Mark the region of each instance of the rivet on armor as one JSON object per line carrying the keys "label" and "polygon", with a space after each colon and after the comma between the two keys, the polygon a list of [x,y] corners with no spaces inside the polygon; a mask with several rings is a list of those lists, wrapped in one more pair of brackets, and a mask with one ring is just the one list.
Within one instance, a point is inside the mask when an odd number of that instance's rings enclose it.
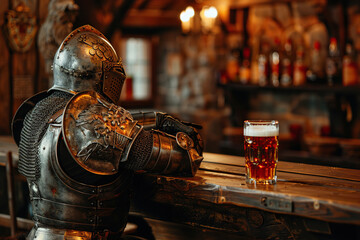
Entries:
{"label": "rivet on armor", "polygon": [[[44,150],[47,148],[43,147],[43,151]],[[52,120],[53,119],[49,120],[52,121]]]}

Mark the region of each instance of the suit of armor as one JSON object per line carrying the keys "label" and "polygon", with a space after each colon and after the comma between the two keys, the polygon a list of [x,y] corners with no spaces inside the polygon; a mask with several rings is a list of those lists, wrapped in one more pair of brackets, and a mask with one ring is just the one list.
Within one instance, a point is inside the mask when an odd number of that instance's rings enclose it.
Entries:
{"label": "suit of armor", "polygon": [[125,71],[114,50],[106,38],[93,27],[86,25],[75,30],[64,40],[55,55],[53,67],[54,75],[54,84],[49,91],[37,94],[23,103],[15,115],[13,122],[13,136],[19,147],[19,170],[27,179],[33,211],[34,226],[27,239],[53,240],[64,239],[119,239],[126,225],[129,208],[129,188],[134,171],[140,170],[148,172],[194,176],[202,160],[202,141],[193,124],[182,122],[164,113],[143,113],[131,114],[117,104],[125,77]]}

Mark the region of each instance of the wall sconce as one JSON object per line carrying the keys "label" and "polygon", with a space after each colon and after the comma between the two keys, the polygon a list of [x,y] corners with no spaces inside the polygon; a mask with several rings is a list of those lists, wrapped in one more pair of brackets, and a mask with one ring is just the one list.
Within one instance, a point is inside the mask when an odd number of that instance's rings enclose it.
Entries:
{"label": "wall sconce", "polygon": [[199,14],[196,14],[194,8],[190,6],[188,6],[185,10],[181,12],[180,17],[182,29],[183,33],[198,32],[200,31],[204,33],[208,33],[212,32],[214,25],[215,27],[216,18],[218,14],[217,10],[214,6],[208,7],[203,7]]}
{"label": "wall sconce", "polygon": [[190,6],[188,6],[185,10],[181,12],[180,17],[181,22],[182,30],[184,33],[189,33],[194,26],[194,20],[193,20],[195,13],[194,8]]}
{"label": "wall sconce", "polygon": [[203,7],[200,13],[201,22],[202,30],[203,32],[207,33],[212,31],[215,24],[216,18],[218,14],[217,10],[215,7],[211,6],[212,7]]}

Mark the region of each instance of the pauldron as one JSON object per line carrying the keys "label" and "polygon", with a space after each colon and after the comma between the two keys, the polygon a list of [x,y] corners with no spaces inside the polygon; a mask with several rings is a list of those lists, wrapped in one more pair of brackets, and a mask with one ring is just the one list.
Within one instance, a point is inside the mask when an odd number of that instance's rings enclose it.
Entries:
{"label": "pauldron", "polygon": [[126,161],[133,141],[142,129],[136,123],[129,112],[118,106],[110,103],[103,97],[94,91],[85,91],[74,96],[69,102],[64,110],[62,131],[67,148],[77,163],[85,169],[93,173],[103,175],[111,175],[118,172],[119,163]]}

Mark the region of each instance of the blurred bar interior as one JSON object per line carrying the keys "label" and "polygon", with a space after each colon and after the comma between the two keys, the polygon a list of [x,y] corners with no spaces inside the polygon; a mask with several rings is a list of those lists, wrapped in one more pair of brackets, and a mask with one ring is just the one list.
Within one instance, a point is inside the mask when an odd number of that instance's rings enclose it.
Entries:
{"label": "blurred bar interior", "polygon": [[0,135],[10,135],[10,123],[14,112],[25,99],[40,91],[46,90],[52,81],[51,66],[54,51],[69,32],[79,26],[89,24],[100,30],[110,40],[123,61],[128,78],[121,97],[123,106],[130,110],[153,110],[164,111],[203,125],[202,134],[205,140],[205,151],[243,156],[242,122],[247,119],[276,119],[280,121],[280,160],[354,168],[360,168],[360,124],[359,107],[360,79],[357,73],[360,69],[360,5],[358,1],[312,0],[251,0],[108,0],[102,1],[86,0],[4,0],[0,7],[0,23],[4,28],[4,34],[0,34],[0,82],[1,110]]}

